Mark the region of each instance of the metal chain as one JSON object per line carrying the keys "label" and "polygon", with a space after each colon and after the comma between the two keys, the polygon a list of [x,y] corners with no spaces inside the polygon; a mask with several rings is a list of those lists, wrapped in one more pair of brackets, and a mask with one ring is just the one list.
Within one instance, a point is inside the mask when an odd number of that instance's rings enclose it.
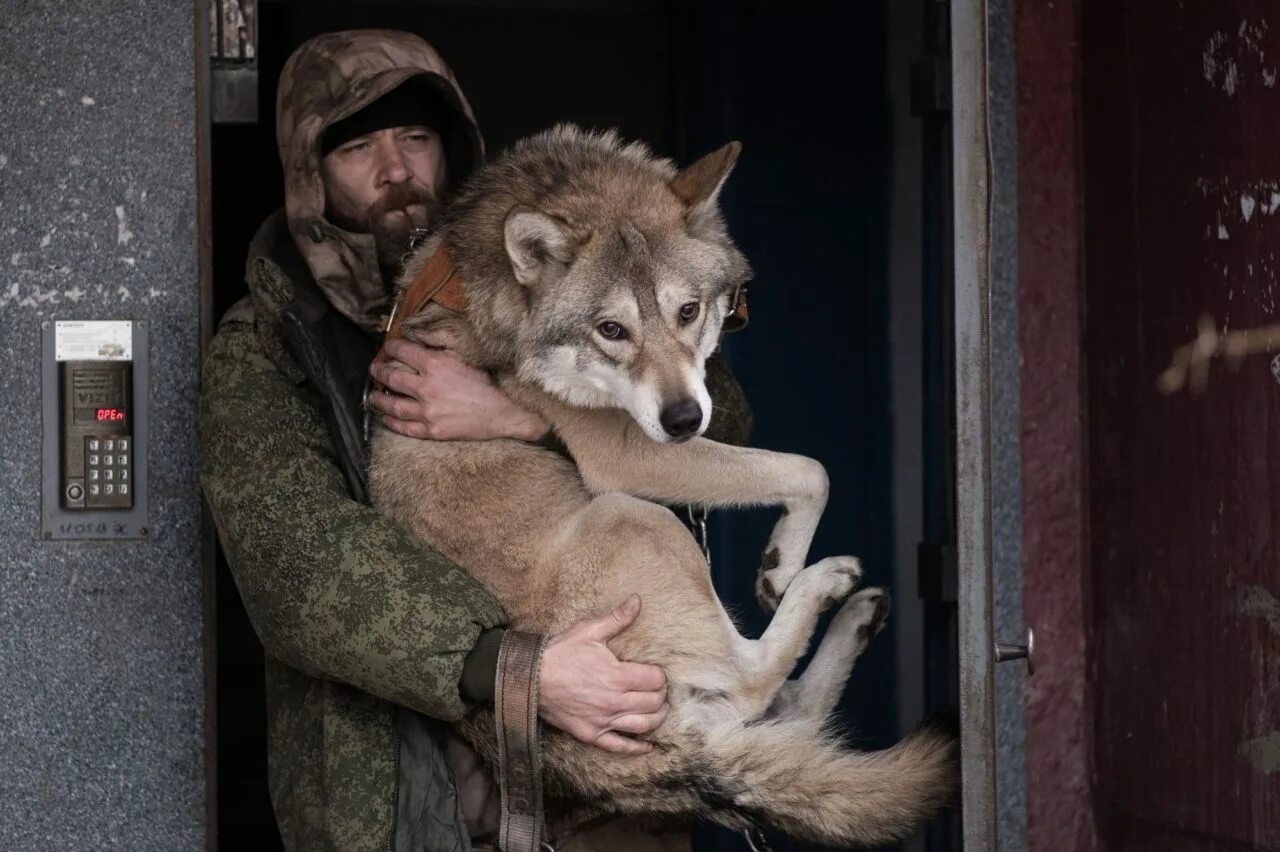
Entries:
{"label": "metal chain", "polygon": [[697,507],[691,505],[686,508],[688,517],[694,536],[700,547],[709,568],[711,565],[711,555],[709,537],[707,525],[708,511],[705,507]]}

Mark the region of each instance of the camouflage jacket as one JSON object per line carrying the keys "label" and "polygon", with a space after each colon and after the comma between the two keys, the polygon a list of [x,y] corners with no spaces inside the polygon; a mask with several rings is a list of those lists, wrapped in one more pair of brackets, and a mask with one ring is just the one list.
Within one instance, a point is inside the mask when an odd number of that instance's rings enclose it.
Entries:
{"label": "camouflage jacket", "polygon": [[[453,852],[470,848],[435,720],[457,720],[469,709],[459,687],[465,661],[482,634],[505,620],[500,605],[464,571],[422,546],[362,502],[363,448],[356,429],[358,392],[377,342],[373,329],[385,303],[372,244],[325,221],[316,150],[323,127],[371,102],[410,76],[422,74],[455,91],[460,111],[471,114],[439,57],[421,40],[403,33],[365,31],[325,35],[290,60],[281,79],[278,135],[286,173],[286,214],[269,218],[251,245],[246,271],[250,294],[226,313],[205,357],[201,403],[201,481],[242,600],[267,654],[269,777],[274,810],[287,848],[298,850]],[[710,437],[742,444],[750,428],[750,414],[736,382],[718,359],[708,364],[708,384],[718,409]],[[477,162],[482,153],[476,132],[470,139]]]}

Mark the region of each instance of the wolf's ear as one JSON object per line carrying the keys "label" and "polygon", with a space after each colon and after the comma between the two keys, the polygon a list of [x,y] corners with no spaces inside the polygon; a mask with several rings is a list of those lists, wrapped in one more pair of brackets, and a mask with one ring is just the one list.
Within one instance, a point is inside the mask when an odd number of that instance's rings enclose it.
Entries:
{"label": "wolf's ear", "polygon": [[734,141],[703,157],[678,173],[669,185],[672,192],[689,207],[688,218],[692,221],[715,208],[721,188],[734,166],[742,148],[741,143]]}
{"label": "wolf's ear", "polygon": [[565,222],[527,206],[519,205],[509,211],[504,223],[504,235],[505,247],[517,280],[522,284],[528,286],[538,282],[549,262],[566,266],[576,257],[577,245]]}

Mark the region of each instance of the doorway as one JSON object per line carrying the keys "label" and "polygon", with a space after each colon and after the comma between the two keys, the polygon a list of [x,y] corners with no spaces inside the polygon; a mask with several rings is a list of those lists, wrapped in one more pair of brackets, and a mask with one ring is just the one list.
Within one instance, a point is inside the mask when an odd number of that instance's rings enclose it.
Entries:
{"label": "doorway", "polygon": [[[926,648],[932,649],[930,705],[950,704],[954,604],[935,600],[928,609],[938,628],[926,642],[926,612],[918,597],[916,550],[924,535],[924,517],[946,517],[947,510],[925,502],[950,499],[946,488],[921,484],[948,460],[935,455],[948,439],[945,395],[924,400],[925,340],[943,341],[941,312],[924,319],[921,257],[938,257],[939,216],[921,216],[921,205],[946,202],[938,193],[922,202],[920,128],[909,115],[907,69],[921,47],[922,9],[907,14],[886,0],[862,3],[743,3],[726,0],[560,0],[465,2],[261,0],[258,5],[259,122],[212,128],[214,320],[244,294],[242,263],[257,225],[283,203],[281,170],[274,142],[275,81],[290,51],[312,35],[338,29],[384,27],[417,31],[445,56],[476,111],[490,154],[556,121],[615,128],[684,164],[734,138],[745,150],[723,198],[730,229],[755,269],[751,328],[727,340],[724,354],[746,390],[755,414],[754,445],[813,455],[828,467],[832,497],[812,550],[814,557],[851,552],[863,559],[867,584],[889,586],[895,599],[890,625],[859,661],[839,713],[852,742],[863,748],[884,748],[917,724],[926,708]],[[278,843],[267,796],[261,652],[221,557],[217,568],[219,845]],[[771,512],[716,513],[712,526],[713,578],[746,632],[757,635],[767,621],[751,593],[756,567],[774,516]],[[700,827],[695,847],[701,852],[747,849],[740,837]],[[951,849],[948,831],[934,831],[929,849]],[[770,837],[777,852],[814,848]],[[921,435],[931,410],[932,445]]]}

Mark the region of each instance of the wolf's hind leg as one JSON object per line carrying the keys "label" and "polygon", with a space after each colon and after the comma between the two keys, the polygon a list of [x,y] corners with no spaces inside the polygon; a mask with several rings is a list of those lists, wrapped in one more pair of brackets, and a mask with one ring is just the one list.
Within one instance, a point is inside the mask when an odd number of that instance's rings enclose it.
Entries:
{"label": "wolf's hind leg", "polygon": [[802,571],[789,586],[769,626],[758,640],[745,642],[745,658],[739,661],[746,674],[739,710],[747,720],[760,718],[769,707],[798,660],[806,651],[820,613],[833,604],[842,602],[856,588],[862,573],[859,561],[854,557],[828,557]]}
{"label": "wolf's hind leg", "polygon": [[833,619],[816,653],[801,677],[787,681],[778,692],[766,715],[772,718],[808,719],[820,722],[832,712],[842,693],[855,661],[885,625],[889,611],[889,594],[885,589],[876,587],[861,590],[846,601]]}

